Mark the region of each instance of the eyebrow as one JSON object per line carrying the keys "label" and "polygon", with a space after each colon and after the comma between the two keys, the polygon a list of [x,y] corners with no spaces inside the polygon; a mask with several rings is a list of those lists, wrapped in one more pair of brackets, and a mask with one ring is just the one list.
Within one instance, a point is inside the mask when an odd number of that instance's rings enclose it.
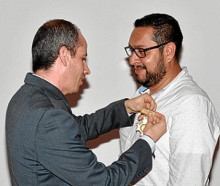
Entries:
{"label": "eyebrow", "polygon": [[144,48],[142,49],[147,48],[149,47],[145,45],[140,45],[134,46],[134,47],[129,44],[130,47],[135,48]]}

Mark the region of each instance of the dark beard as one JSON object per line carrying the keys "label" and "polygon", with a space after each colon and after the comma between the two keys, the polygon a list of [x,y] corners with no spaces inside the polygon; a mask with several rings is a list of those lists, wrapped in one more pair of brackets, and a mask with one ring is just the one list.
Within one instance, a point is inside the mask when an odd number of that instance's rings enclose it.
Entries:
{"label": "dark beard", "polygon": [[157,65],[155,72],[151,73],[145,68],[146,70],[146,77],[144,81],[140,81],[142,80],[138,79],[138,75],[136,75],[136,81],[140,84],[141,84],[146,87],[152,87],[158,84],[162,79],[165,76],[166,72],[166,68],[164,64],[163,58],[160,58]]}

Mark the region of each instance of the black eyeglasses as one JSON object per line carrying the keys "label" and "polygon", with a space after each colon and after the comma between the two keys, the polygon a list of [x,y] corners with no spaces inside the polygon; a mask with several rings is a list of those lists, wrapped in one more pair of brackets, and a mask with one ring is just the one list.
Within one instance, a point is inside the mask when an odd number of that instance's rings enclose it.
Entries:
{"label": "black eyeglasses", "polygon": [[146,52],[153,49],[158,48],[162,46],[167,44],[168,43],[170,42],[166,42],[164,43],[163,43],[159,45],[143,49],[144,48],[132,48],[130,45],[124,48],[126,52],[129,57],[131,56],[134,51],[136,55],[140,58],[145,58],[146,56]]}

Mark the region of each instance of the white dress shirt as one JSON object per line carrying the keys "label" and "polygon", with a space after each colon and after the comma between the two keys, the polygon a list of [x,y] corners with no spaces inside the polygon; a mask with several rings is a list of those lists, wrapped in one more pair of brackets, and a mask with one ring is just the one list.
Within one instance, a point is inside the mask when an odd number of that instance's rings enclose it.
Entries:
{"label": "white dress shirt", "polygon": [[[153,159],[153,167],[151,172],[135,184],[138,186],[201,186],[208,185],[208,178],[212,163],[213,154],[219,135],[220,122],[216,111],[211,101],[207,95],[193,80],[189,74],[185,66],[175,79],[164,88],[158,92],[152,95],[157,104],[157,111],[165,115],[167,123],[167,133],[160,138],[156,144],[154,153],[155,155],[155,159]],[[120,129],[120,137],[121,151],[124,152],[141,136],[136,131],[136,125],[134,124],[133,126]],[[149,93],[149,89],[144,87],[140,87],[135,96],[145,93],[145,92]]]}

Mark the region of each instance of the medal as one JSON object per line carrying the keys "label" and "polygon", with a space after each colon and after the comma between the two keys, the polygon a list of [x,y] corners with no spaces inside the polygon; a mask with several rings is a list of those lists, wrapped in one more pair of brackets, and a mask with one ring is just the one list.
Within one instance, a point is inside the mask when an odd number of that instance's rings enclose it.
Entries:
{"label": "medal", "polygon": [[137,131],[140,135],[141,137],[143,134],[143,132],[145,127],[147,123],[147,118],[145,115],[144,118],[136,123],[136,133]]}
{"label": "medal", "polygon": [[155,112],[148,110],[143,108],[142,110],[141,108],[141,114],[145,115],[144,116],[144,118],[142,120],[138,121],[137,121],[136,125],[137,129],[136,127],[136,133],[137,131],[140,135],[141,137],[143,134],[143,132],[145,127],[147,123],[147,118],[149,113],[154,115],[155,113]]}

